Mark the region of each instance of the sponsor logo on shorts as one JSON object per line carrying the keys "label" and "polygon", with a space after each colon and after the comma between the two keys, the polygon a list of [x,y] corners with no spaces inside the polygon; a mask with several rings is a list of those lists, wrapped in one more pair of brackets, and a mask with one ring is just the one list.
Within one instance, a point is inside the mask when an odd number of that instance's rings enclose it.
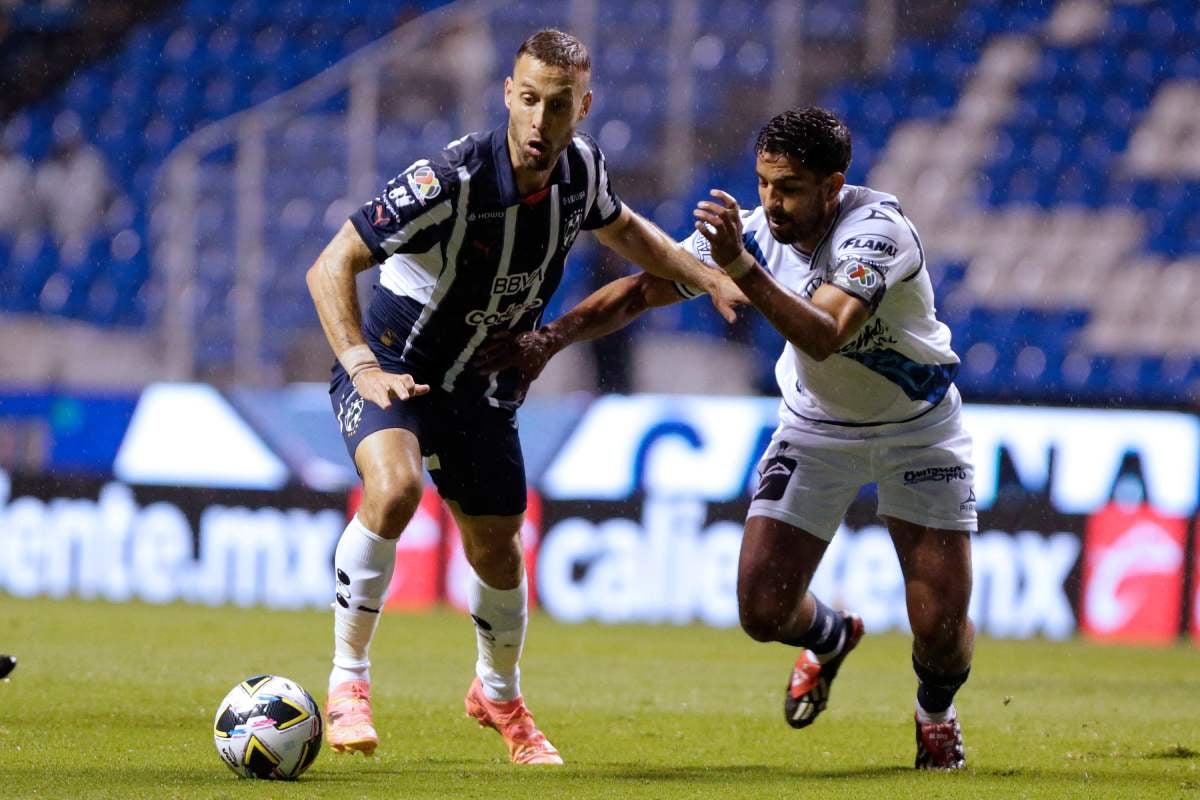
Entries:
{"label": "sponsor logo on shorts", "polygon": [[440,183],[434,170],[428,166],[422,166],[410,173],[407,177],[408,185],[423,205],[440,194],[441,188]]}
{"label": "sponsor logo on shorts", "polygon": [[770,460],[765,463],[760,474],[759,486],[752,500],[778,501],[782,499],[792,475],[797,467],[797,461],[784,454],[789,445],[785,442],[780,442],[777,452]]}
{"label": "sponsor logo on shorts", "polygon": [[472,325],[494,326],[514,321],[528,311],[540,308],[544,302],[539,298],[534,298],[528,302],[515,304],[505,309],[492,312],[485,310],[475,310],[468,312],[465,318],[466,323]]}
{"label": "sponsor logo on shorts", "polygon": [[468,222],[473,222],[481,220],[496,219],[502,218],[506,215],[506,210],[502,209],[501,210],[491,211],[471,212],[467,217]]}
{"label": "sponsor logo on shorts", "polygon": [[966,480],[967,476],[965,465],[956,465],[947,467],[932,467],[916,470],[904,471],[903,478],[904,485],[913,485],[928,482],[946,482]]}
{"label": "sponsor logo on shorts", "polygon": [[960,512],[968,513],[975,513],[977,499],[973,487],[969,489],[968,497],[959,505]]}

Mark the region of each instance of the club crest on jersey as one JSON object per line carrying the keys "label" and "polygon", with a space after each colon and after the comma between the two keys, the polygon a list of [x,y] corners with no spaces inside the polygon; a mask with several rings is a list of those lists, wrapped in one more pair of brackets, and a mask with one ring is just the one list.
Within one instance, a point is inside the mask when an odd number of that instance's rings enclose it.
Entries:
{"label": "club crest on jersey", "polygon": [[571,247],[581,227],[583,216],[583,212],[578,210],[571,213],[566,221],[563,236],[563,247],[567,249]]}
{"label": "club crest on jersey", "polygon": [[842,267],[841,274],[850,281],[865,289],[870,289],[874,288],[878,280],[876,272],[861,263],[855,262],[851,262]]}
{"label": "club crest on jersey", "polygon": [[422,166],[410,173],[407,177],[408,184],[414,194],[423,205],[440,194],[441,188],[440,183],[434,170],[428,166]]}

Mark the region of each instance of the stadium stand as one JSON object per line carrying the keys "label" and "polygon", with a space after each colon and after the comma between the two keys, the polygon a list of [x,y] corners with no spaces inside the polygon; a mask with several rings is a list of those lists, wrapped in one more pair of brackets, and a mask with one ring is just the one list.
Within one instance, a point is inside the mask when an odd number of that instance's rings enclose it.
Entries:
{"label": "stadium stand", "polygon": [[[1200,381],[1200,269],[1200,116],[1200,17],[1189,0],[1147,2],[971,0],[941,35],[903,40],[878,71],[848,69],[862,48],[874,3],[813,0],[800,21],[811,46],[798,59],[823,82],[835,68],[852,78],[813,98],[844,116],[856,138],[851,180],[897,192],[923,234],[941,309],[965,362],[958,383],[975,398],[1189,404]],[[77,72],[61,90],[9,117],[0,138],[0,187],[9,197],[32,185],[27,202],[0,206],[0,311],[69,318],[117,330],[161,326],[170,289],[158,276],[170,214],[155,212],[166,157],[194,130],[276,97],[440,2],[266,0],[189,0],[132,29],[113,52]],[[689,203],[711,185],[727,186],[748,206],[756,198],[744,124],[714,124],[781,101],[771,78],[793,62],[750,0],[703,0],[681,18],[678,4],[620,0],[598,4],[593,19],[572,15],[579,4],[515,4],[489,16],[486,30],[465,23],[445,39],[450,57],[427,67],[486,99],[475,111],[447,101],[445,87],[430,85],[424,94],[394,94],[413,77],[398,66],[383,79],[371,184],[349,195],[369,193],[412,155],[499,118],[503,107],[494,83],[521,37],[547,23],[578,30],[597,55],[597,102],[587,126],[605,147],[625,195],[673,234],[686,234]],[[311,259],[347,206],[344,121],[350,102],[345,91],[271,129],[265,162],[278,203],[270,218],[260,290],[281,301],[277,318],[262,321],[262,358],[284,379],[292,340],[316,330],[296,261]],[[232,321],[239,313],[237,157],[232,147],[207,153],[197,174],[196,229],[196,375],[228,378],[237,347]],[[655,313],[642,327],[669,342],[680,333],[753,344],[759,361],[743,383],[767,386],[778,337],[753,314],[730,335],[704,304],[692,303]],[[586,265],[595,255],[582,247],[550,317],[594,286]],[[669,174],[661,167],[682,149],[689,158]],[[669,83],[681,66],[689,81]]]}

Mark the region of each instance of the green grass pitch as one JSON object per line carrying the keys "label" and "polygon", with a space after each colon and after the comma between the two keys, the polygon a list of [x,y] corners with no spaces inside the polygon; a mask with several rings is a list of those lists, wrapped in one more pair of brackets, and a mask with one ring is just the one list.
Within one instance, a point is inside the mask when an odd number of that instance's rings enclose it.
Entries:
{"label": "green grass pitch", "polygon": [[215,705],[233,684],[252,673],[276,672],[299,680],[322,702],[331,637],[328,614],[179,606],[159,607],[0,597],[0,650],[20,656],[11,680],[0,683],[0,798],[23,798],[466,798],[924,798],[1200,797],[1200,652],[1189,645],[1154,650],[1095,646],[1085,643],[979,641],[973,677],[958,699],[970,766],[959,774],[928,774],[912,771],[912,679],[906,637],[869,634],[838,677],[830,708],[813,728],[793,732],[782,720],[781,699],[789,665],[788,650],[754,643],[737,631],[700,628],[567,626],[535,614],[523,665],[523,688],[538,719],[569,763],[563,768],[517,768],[507,763],[501,740],[463,716],[462,698],[473,670],[474,634],[468,620],[453,613],[385,616],[373,650],[376,718],[383,742],[376,759],[322,753],[308,774],[292,785],[239,780],[218,760],[210,734]]}

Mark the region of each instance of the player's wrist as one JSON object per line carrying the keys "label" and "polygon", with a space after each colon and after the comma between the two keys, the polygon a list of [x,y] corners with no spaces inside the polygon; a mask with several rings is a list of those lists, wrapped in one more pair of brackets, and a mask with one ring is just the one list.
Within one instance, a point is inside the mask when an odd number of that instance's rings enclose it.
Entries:
{"label": "player's wrist", "polygon": [[744,277],[752,271],[757,264],[753,256],[743,248],[739,253],[737,257],[727,263],[721,265],[722,270],[732,279],[736,281]]}
{"label": "player's wrist", "polygon": [[368,345],[363,344],[350,347],[338,354],[338,359],[343,368],[347,373],[352,383],[362,374],[370,371],[382,369],[378,361]]}
{"label": "player's wrist", "polygon": [[565,330],[563,330],[563,326],[555,322],[542,327],[538,332],[546,349],[547,353],[551,356],[555,355],[570,343],[570,338]]}

